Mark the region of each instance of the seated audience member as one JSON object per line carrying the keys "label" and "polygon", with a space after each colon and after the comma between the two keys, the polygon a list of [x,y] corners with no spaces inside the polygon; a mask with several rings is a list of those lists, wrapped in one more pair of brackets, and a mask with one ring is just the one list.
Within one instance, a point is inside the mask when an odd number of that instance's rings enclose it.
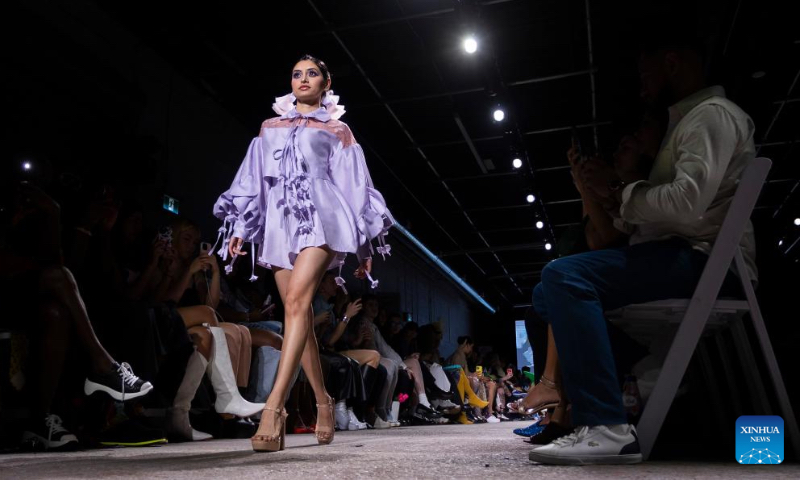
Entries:
{"label": "seated audience member", "polygon": [[[380,364],[380,353],[375,350],[346,348],[341,341],[350,321],[362,310],[362,303],[360,299],[352,302],[344,303],[344,314],[336,315],[335,305],[329,301],[339,302],[342,296],[337,293],[342,291],[335,282],[335,275],[331,270],[324,274],[312,303],[315,330],[320,348],[321,360],[329,364],[337,378],[326,378],[326,384],[337,385],[352,385],[344,397],[338,395],[335,410],[336,427],[342,430],[360,430],[368,427],[355,413],[355,407],[365,405],[370,412],[374,412],[376,403],[380,401],[379,397],[385,385],[387,376],[385,367]],[[339,357],[351,360],[345,365]],[[376,419],[377,426],[387,427]],[[337,345],[343,348],[337,351]]]}
{"label": "seated audience member", "polygon": [[[408,368],[401,358],[385,341],[378,328],[373,321],[379,313],[379,306],[376,296],[366,295],[361,299],[363,308],[360,314],[348,325],[346,342],[355,348],[378,351],[381,355],[380,364],[387,370],[387,382],[382,390],[375,410],[377,415],[375,423],[381,426],[388,424],[392,426],[399,426],[398,419],[392,418],[391,411],[395,391],[398,384],[400,372],[407,372]],[[406,380],[410,378],[408,373],[403,373]]]}
{"label": "seated audience member", "polygon": [[231,421],[231,416],[248,417],[260,412],[264,404],[247,402],[241,396],[237,387],[246,387],[249,379],[252,340],[248,329],[237,325],[219,321],[215,308],[220,302],[220,270],[216,259],[203,252],[198,256],[200,233],[195,224],[179,218],[173,224],[167,242],[172,244],[161,258],[160,268],[153,272],[147,294],[152,295],[156,301],[162,301],[174,309],[182,319],[196,347],[196,351],[190,356],[186,371],[173,405],[168,429],[173,436],[187,440],[206,439],[208,435],[190,428],[188,410],[203,377],[207,372],[216,395],[215,410],[225,418]]}
{"label": "seated audience member", "polygon": [[[558,359],[551,328],[548,324],[546,328],[546,351],[545,366],[539,377],[539,383],[529,390],[526,397],[508,406],[510,410],[522,415],[535,413],[545,409],[554,408],[546,430],[534,429],[537,434],[531,441],[547,443],[571,431],[567,414],[568,400],[561,384]],[[574,145],[567,153],[575,186],[582,198],[584,219],[581,229],[582,241],[574,242],[570,247],[575,251],[563,251],[564,254],[582,253],[586,250],[600,250],[617,246],[629,237],[614,225],[614,217],[605,210],[604,200],[585,187],[585,176],[582,168],[583,162],[577,149]],[[622,138],[613,156],[614,173],[625,180],[647,176],[659,149],[667,126],[666,109],[652,107],[646,110],[636,131]],[[541,319],[534,311],[531,320],[525,324],[533,333],[544,329]],[[532,342],[544,348],[544,344],[532,338]]]}
{"label": "seated audience member", "polygon": [[70,270],[64,266],[61,237],[61,217],[60,206],[40,188],[26,182],[6,190],[14,196],[3,203],[10,208],[2,208],[4,217],[0,223],[0,287],[11,301],[6,304],[0,327],[26,332],[33,347],[33,367],[29,371],[29,390],[31,414],[28,426],[23,435],[23,441],[40,443],[45,449],[58,449],[71,448],[77,446],[77,438],[64,427],[60,417],[52,412],[57,387],[64,372],[66,353],[74,337],[89,359],[89,373],[84,385],[84,392],[88,395],[98,391],[106,393],[117,400],[124,401],[140,397],[152,391],[153,385],[135,376],[127,363],[118,364],[108,353],[96,336],[78,286]]}
{"label": "seated audience member", "polygon": [[[470,336],[462,336],[457,339],[458,346],[453,354],[448,359],[446,364],[458,367],[456,385],[462,405],[468,404],[480,410],[487,407],[489,402],[480,398],[476,392],[479,388],[481,384],[476,375],[470,371],[467,358],[472,352],[474,344]],[[459,423],[473,423],[464,412],[459,419]],[[475,416],[480,422],[481,416]]]}
{"label": "seated audience member", "polygon": [[[572,421],[577,426],[572,434],[531,451],[530,460],[548,463],[634,463],[642,461],[634,428],[628,424],[603,312],[633,303],[642,303],[668,298],[691,297],[737,186],[738,177],[754,157],[753,122],[738,106],[726,99],[721,86],[706,87],[700,44],[687,39],[683,30],[674,28],[662,32],[642,50],[639,65],[644,100],[669,109],[670,128],[648,176],[622,178],[604,164],[591,160],[581,166],[585,186],[617,216],[616,224],[632,233],[628,246],[569,256],[550,263],[542,272],[542,281],[534,291],[534,308],[551,326],[557,348],[563,383],[572,405]],[[752,227],[748,226],[740,244],[751,277],[756,278]],[[588,444],[598,445],[591,452],[585,451]]]}

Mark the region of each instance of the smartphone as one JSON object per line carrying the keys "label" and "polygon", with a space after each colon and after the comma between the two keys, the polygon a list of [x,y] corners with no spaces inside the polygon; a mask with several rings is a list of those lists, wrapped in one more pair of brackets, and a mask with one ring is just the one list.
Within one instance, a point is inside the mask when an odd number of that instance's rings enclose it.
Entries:
{"label": "smartphone", "polygon": [[159,231],[157,237],[157,241],[165,241],[167,247],[172,247],[172,228],[168,226],[166,227],[162,227]]}
{"label": "smartphone", "polygon": [[570,130],[571,132],[571,141],[572,145],[576,150],[579,156],[583,154],[579,135],[576,127],[572,126]]}
{"label": "smartphone", "polygon": [[477,365],[476,368],[476,372],[475,372],[478,377],[482,377],[483,375],[483,367],[479,365]]}
{"label": "smartphone", "polygon": [[200,252],[201,254],[210,255],[211,253],[210,251],[212,247],[210,243],[206,242],[201,242],[200,245]]}
{"label": "smartphone", "polygon": [[272,299],[271,294],[268,294],[262,306],[264,309],[272,303]]}

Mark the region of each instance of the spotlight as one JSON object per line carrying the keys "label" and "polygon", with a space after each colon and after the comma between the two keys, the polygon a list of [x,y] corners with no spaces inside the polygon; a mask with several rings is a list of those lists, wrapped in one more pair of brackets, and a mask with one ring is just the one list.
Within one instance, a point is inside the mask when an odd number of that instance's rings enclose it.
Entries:
{"label": "spotlight", "polygon": [[476,41],[474,37],[469,37],[464,40],[463,45],[463,46],[465,50],[468,54],[472,54],[476,52],[478,47],[477,41]]}
{"label": "spotlight", "polygon": [[527,202],[529,203],[533,203],[535,200],[536,199],[534,195],[532,194],[528,194],[526,198]]}
{"label": "spotlight", "polygon": [[522,167],[522,160],[519,158],[514,158],[512,162],[512,164],[513,168],[518,169]]}
{"label": "spotlight", "polygon": [[541,221],[537,221],[536,224],[536,228],[539,229],[543,229],[544,225],[545,224]]}
{"label": "spotlight", "polygon": [[22,166],[23,170],[28,171],[29,171],[32,169],[32,165],[31,163],[26,161],[27,162],[24,162]]}
{"label": "spotlight", "polygon": [[545,248],[548,252],[549,251],[553,248],[552,247],[551,243],[547,242],[546,244],[545,242]]}
{"label": "spotlight", "polygon": [[503,121],[505,117],[505,113],[502,109],[498,108],[493,112],[493,116],[494,120],[498,122]]}
{"label": "spotlight", "polygon": [[782,241],[784,240],[779,240],[778,245],[778,246],[782,246],[784,242]]}
{"label": "spotlight", "polygon": [[800,218],[795,218],[794,221],[794,225],[796,226],[800,226]]}

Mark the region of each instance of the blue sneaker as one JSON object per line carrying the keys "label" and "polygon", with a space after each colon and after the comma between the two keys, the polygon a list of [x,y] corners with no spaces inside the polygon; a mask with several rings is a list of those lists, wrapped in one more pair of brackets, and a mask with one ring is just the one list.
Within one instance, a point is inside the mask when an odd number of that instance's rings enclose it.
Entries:
{"label": "blue sneaker", "polygon": [[536,435],[543,431],[545,427],[541,425],[540,426],[538,422],[524,428],[513,429],[513,433],[517,435],[529,438],[534,435]]}

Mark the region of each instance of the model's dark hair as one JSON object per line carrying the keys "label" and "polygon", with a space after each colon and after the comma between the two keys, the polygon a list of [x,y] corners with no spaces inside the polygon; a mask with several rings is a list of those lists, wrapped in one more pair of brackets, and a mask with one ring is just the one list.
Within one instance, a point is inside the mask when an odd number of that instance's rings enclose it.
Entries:
{"label": "model's dark hair", "polygon": [[319,68],[325,82],[330,81],[330,71],[326,63],[318,58],[308,54],[306,54],[299,59],[297,63],[301,61],[311,61]]}

